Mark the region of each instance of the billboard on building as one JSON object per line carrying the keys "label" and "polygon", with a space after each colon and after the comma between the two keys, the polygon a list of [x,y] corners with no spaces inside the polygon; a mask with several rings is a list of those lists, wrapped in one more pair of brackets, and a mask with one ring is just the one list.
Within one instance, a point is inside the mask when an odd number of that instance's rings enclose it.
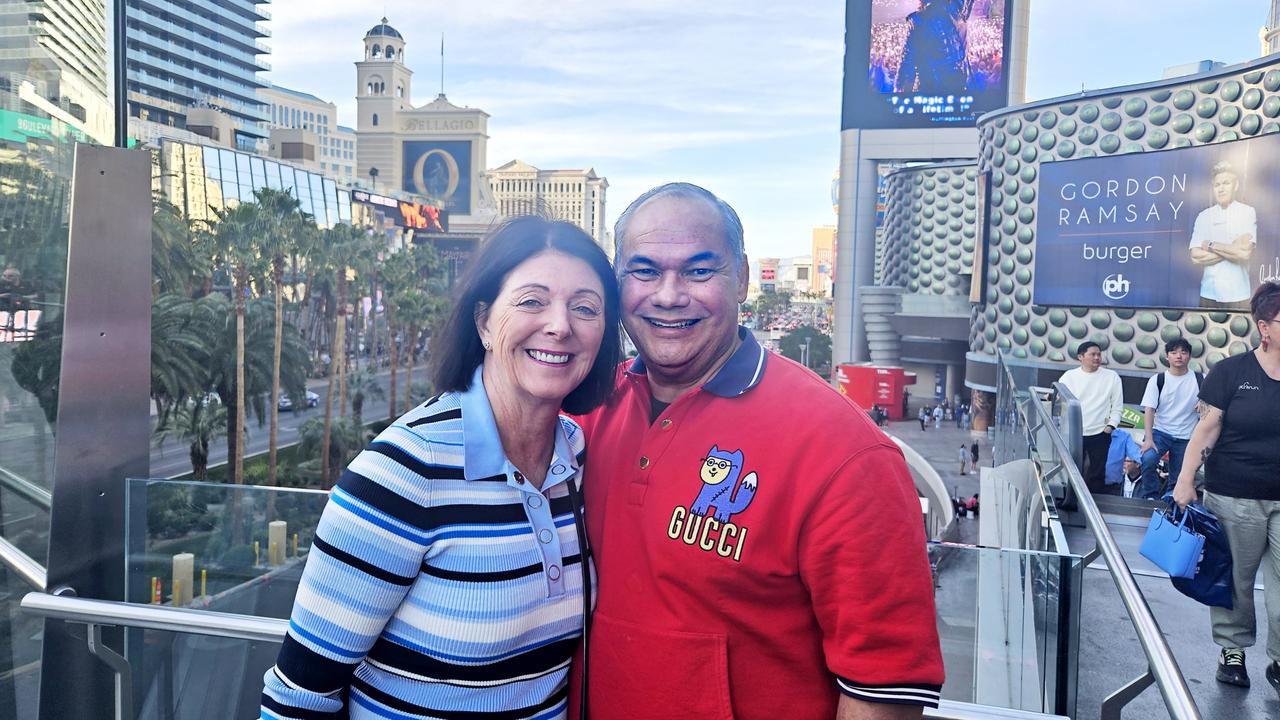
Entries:
{"label": "billboard on building", "polygon": [[431,232],[448,232],[448,211],[428,205],[389,197],[361,190],[351,190],[351,201],[378,208],[383,218],[398,227],[425,230]]}
{"label": "billboard on building", "polygon": [[1250,139],[1162,151],[1049,163],[1041,166],[1033,300],[1038,305],[1060,305],[1247,310],[1250,295],[1260,282],[1280,278],[1280,211],[1273,199],[1280,197],[1280,136],[1269,134]]}
{"label": "billboard on building", "polygon": [[948,126],[973,126],[978,115],[1007,105],[1008,91],[1007,59],[1011,33],[1011,0],[848,0],[846,7],[846,50],[842,128],[914,128]]}
{"label": "billboard on building", "polygon": [[471,141],[416,140],[403,142],[402,190],[426,197],[432,205],[454,213],[465,215],[470,214],[473,169],[471,165]]}
{"label": "billboard on building", "polygon": [[780,262],[779,258],[761,258],[758,260],[760,276],[760,289],[767,291],[775,291],[778,280],[778,273]]}

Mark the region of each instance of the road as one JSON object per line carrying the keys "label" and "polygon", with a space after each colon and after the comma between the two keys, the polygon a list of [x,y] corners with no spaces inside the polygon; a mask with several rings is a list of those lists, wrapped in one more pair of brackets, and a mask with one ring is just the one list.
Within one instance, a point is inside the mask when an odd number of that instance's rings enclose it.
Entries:
{"label": "road", "polygon": [[[51,485],[54,445],[52,438],[48,438],[43,447],[45,456],[44,473],[40,471],[36,456],[42,448],[27,434],[22,433],[0,438],[0,466],[47,488]],[[155,477],[170,477],[190,472],[191,468],[187,445],[181,441],[171,440],[161,446],[153,444],[150,459],[150,476]],[[279,413],[279,444],[283,446],[297,442],[298,428],[312,417],[322,417],[327,381],[322,379],[307,382],[308,389],[320,395],[320,402],[316,408],[304,408],[296,412],[288,411]],[[246,433],[247,456],[268,451],[269,427],[265,420],[260,427],[250,411],[247,422]],[[364,403],[363,416],[368,421],[387,417],[388,400],[369,399]],[[226,443],[223,437],[211,444],[209,464],[215,465],[226,462]],[[402,410],[407,377],[403,369],[398,375],[398,391]],[[390,371],[383,371],[375,375],[385,392],[389,387]],[[422,366],[415,368],[414,380],[426,381],[427,369]]]}
{"label": "road", "polygon": [[[320,396],[319,404],[313,408],[303,408],[297,411],[283,411],[279,413],[278,445],[283,446],[297,442],[299,427],[313,417],[322,417],[328,381],[318,380],[308,382],[308,389]],[[187,445],[178,441],[170,441],[161,446],[153,446],[150,465],[152,477],[170,477],[191,472],[191,467]],[[269,441],[269,424],[265,417],[262,425],[258,424],[250,411],[246,423],[246,456],[267,452]],[[387,416],[389,402],[385,399],[366,399],[363,409],[363,416],[366,422]],[[211,444],[208,464],[212,466],[226,462],[227,457],[225,438],[219,438],[217,442]],[[403,411],[406,374],[402,371],[398,376],[399,407]],[[383,371],[376,376],[385,393],[389,388],[390,371]],[[425,381],[427,374],[426,368],[416,367],[414,374],[414,380]],[[350,393],[348,393],[348,413],[350,413]]]}

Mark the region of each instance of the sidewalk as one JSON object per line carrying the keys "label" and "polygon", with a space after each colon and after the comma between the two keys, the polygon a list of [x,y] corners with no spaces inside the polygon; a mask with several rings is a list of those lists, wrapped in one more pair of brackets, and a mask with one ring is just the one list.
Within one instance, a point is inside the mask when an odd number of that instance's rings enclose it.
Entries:
{"label": "sidewalk", "polygon": [[[935,429],[932,420],[927,425],[927,430],[921,432],[918,420],[913,417],[909,420],[890,421],[883,430],[911,447],[926,459],[943,480],[949,493],[953,496],[968,498],[980,490],[979,474],[968,467],[965,476],[959,473],[959,450],[962,443],[967,451],[974,438],[979,441],[979,464],[990,467],[992,463],[992,447],[985,431],[981,432],[957,429],[954,420],[942,420],[941,428]],[[972,518],[959,518],[961,522]]]}

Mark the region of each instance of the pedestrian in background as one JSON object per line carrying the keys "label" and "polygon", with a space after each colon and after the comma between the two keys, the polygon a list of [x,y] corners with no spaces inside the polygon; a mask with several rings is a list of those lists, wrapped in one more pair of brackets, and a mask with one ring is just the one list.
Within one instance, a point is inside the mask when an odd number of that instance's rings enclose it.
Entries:
{"label": "pedestrian in background", "polygon": [[978,440],[974,439],[970,447],[971,458],[971,462],[975,472],[978,465],[980,455],[979,450],[980,452]]}
{"label": "pedestrian in background", "polygon": [[1167,451],[1169,457],[1169,478],[1176,483],[1189,439],[1199,419],[1198,396],[1203,379],[1199,372],[1190,371],[1191,345],[1184,337],[1176,337],[1166,343],[1165,350],[1170,370],[1153,376],[1149,379],[1142,399],[1145,427],[1149,429],[1142,445],[1141,464],[1142,476],[1139,492],[1141,498],[1156,499],[1165,494],[1156,468],[1160,459]]}
{"label": "pedestrian in background", "polygon": [[967,467],[969,459],[969,451],[962,442],[959,447],[959,452],[960,474],[965,476],[967,473]]}
{"label": "pedestrian in background", "polygon": [[919,410],[918,417],[921,431],[925,431],[927,425],[929,414],[928,410],[924,407]]}
{"label": "pedestrian in background", "polygon": [[1119,375],[1113,371],[1102,367],[1102,354],[1100,346],[1094,342],[1088,341],[1080,344],[1076,352],[1080,366],[1064,373],[1060,380],[1078,400],[1081,406],[1084,462],[1081,469],[1088,489],[1096,494],[1106,492],[1105,469],[1112,433],[1119,425],[1123,402],[1122,384]]}

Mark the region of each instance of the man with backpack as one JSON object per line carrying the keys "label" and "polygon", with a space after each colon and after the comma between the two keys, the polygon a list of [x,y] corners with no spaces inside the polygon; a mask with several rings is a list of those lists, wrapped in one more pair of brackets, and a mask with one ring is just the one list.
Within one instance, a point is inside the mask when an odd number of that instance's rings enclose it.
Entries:
{"label": "man with backpack", "polygon": [[1153,499],[1161,497],[1163,491],[1157,469],[1160,458],[1168,451],[1170,483],[1176,479],[1181,468],[1186,447],[1199,418],[1197,410],[1199,389],[1204,379],[1200,372],[1188,372],[1192,346],[1185,338],[1177,337],[1166,343],[1165,348],[1169,369],[1150,378],[1141,402],[1148,431],[1141,447],[1141,481],[1137,494],[1144,498]]}

